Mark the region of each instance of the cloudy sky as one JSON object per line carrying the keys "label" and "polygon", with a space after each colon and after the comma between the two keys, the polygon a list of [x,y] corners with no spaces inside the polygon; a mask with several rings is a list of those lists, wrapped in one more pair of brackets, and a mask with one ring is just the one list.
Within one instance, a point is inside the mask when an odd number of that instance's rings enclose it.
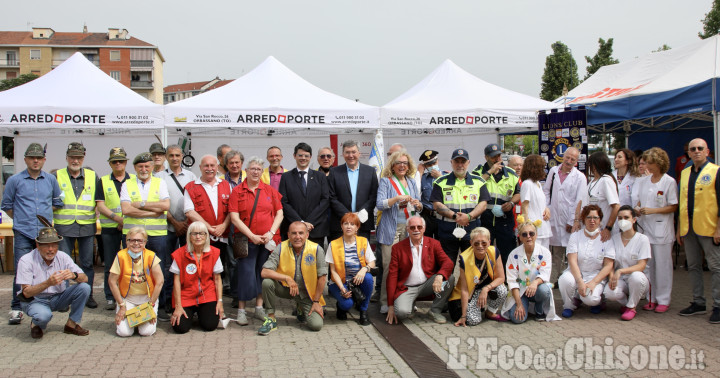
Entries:
{"label": "cloudy sky", "polygon": [[23,31],[34,27],[50,27],[57,31],[81,31],[85,22],[90,32],[107,32],[108,27],[126,28],[132,36],[157,45],[166,59],[164,67],[164,85],[207,80],[217,76],[229,80],[241,76],[272,55],[310,82],[328,91],[373,105],[383,105],[410,88],[446,59],[450,59],[466,70],[488,82],[537,97],[546,56],[551,53],[551,43],[560,40],[571,48],[580,69],[580,78],[585,76],[585,56],[596,53],[598,38],[614,38],[614,56],[623,62],[646,54],[664,44],[677,47],[697,42],[702,19],[711,7],[712,0],[610,0],[596,1],[515,0],[429,1],[425,0],[221,1],[156,0],[111,2],[92,0],[44,2],[21,1],[3,6],[2,30]]}

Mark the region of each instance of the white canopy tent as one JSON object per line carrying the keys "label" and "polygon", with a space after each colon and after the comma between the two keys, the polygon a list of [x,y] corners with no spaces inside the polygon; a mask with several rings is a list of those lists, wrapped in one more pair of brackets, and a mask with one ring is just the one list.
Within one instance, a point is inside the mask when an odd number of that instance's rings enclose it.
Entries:
{"label": "white canopy tent", "polygon": [[380,123],[383,128],[459,128],[465,131],[496,134],[501,133],[528,132],[537,130],[537,111],[555,108],[555,104],[500,87],[481,80],[464,70],[448,59],[444,62],[420,82],[398,97],[380,108]]}

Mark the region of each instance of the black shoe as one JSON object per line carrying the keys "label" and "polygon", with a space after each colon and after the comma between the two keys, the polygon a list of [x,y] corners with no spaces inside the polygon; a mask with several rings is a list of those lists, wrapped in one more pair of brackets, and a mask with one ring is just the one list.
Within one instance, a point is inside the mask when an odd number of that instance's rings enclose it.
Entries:
{"label": "black shoe", "polygon": [[237,298],[233,298],[231,305],[232,308],[238,308],[239,304],[239,299]]}
{"label": "black shoe", "polygon": [[303,324],[307,323],[307,316],[303,313],[302,309],[299,308],[295,311],[297,311],[297,313],[296,317],[299,323]]}
{"label": "black shoe", "polygon": [[690,306],[684,309],[679,312],[679,315],[684,316],[690,316],[694,315],[705,314],[706,312],[706,308],[707,307],[698,305],[694,302],[691,302]]}
{"label": "black shoe", "polygon": [[231,290],[230,286],[223,286],[223,296],[226,297],[231,297]]}
{"label": "black shoe", "polygon": [[713,307],[712,314],[709,319],[709,322],[712,324],[716,324],[720,323],[720,307]]}
{"label": "black shoe", "polygon": [[343,310],[342,310],[338,307],[340,306],[336,307],[336,316],[338,320],[343,320],[343,321],[347,320],[347,312]]}
{"label": "black shoe", "polygon": [[370,302],[374,303],[379,302],[380,298],[380,291],[378,290],[374,292],[370,299]]}
{"label": "black shoe", "polygon": [[96,302],[92,296],[90,296],[87,301],[86,303],[86,307],[93,309],[97,308],[98,306],[97,302]]}
{"label": "black shoe", "polygon": [[536,314],[535,316],[535,320],[538,321],[545,321],[547,317],[547,315],[545,314]]}
{"label": "black shoe", "polygon": [[62,308],[61,308],[56,311],[63,313],[64,313],[69,311],[69,306],[66,307]]}
{"label": "black shoe", "polygon": [[361,326],[366,326],[371,324],[371,323],[368,316],[367,311],[360,311],[360,314],[358,322]]}
{"label": "black shoe", "polygon": [[170,321],[170,316],[168,312],[165,309],[161,308],[160,308],[157,315],[157,320],[165,322]]}

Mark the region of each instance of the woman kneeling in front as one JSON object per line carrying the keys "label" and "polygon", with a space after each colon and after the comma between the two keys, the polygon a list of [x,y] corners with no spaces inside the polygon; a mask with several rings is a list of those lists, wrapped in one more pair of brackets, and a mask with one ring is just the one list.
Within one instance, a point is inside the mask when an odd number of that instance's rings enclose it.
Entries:
{"label": "woman kneeling in front", "polygon": [[614,265],[615,271],[610,273],[609,282],[604,291],[606,298],[615,300],[621,304],[621,319],[628,321],[633,319],[636,314],[636,307],[640,299],[648,293],[649,287],[649,281],[644,272],[648,261],[651,257],[651,248],[648,237],[637,232],[637,220],[635,210],[627,205],[623,205],[618,212],[618,226],[622,233],[612,235],[616,255]]}
{"label": "woman kneeling in front", "polygon": [[206,225],[202,222],[196,221],[189,225],[187,232],[187,245],[181,247],[172,253],[173,260],[170,272],[174,274],[173,303],[175,308],[171,318],[171,325],[176,333],[186,333],[191,329],[193,316],[197,313],[200,326],[206,331],[211,331],[215,330],[224,313],[222,298],[222,284],[221,275],[223,268],[220,259],[220,250],[210,245],[210,239]]}
{"label": "woman kneeling in front", "polygon": [[[507,260],[506,275],[509,289],[513,298],[506,300],[502,310],[502,316],[517,324],[525,322],[528,316],[528,311],[533,310],[537,321],[546,321],[559,320],[555,313],[554,302],[551,288],[549,282],[552,264],[551,255],[548,249],[536,243],[537,230],[533,223],[525,222],[518,226],[518,233],[522,245],[512,250]],[[534,302],[534,306],[530,308],[530,302]]]}
{"label": "woman kneeling in front", "polygon": [[558,280],[559,288],[563,301],[562,317],[570,318],[581,302],[590,307],[590,313],[599,314],[605,305],[601,303],[603,291],[605,287],[607,277],[612,270],[615,256],[615,251],[612,239],[602,243],[600,236],[600,226],[603,215],[602,210],[596,205],[588,205],[581,210],[580,219],[584,225],[584,230],[571,234],[567,247],[567,255],[568,267]]}
{"label": "woman kneeling in front", "polygon": [[478,325],[483,319],[504,320],[497,312],[504,304],[507,297],[507,288],[505,284],[505,272],[500,255],[496,251],[495,247],[490,245],[490,231],[483,227],[477,227],[471,231],[470,236],[471,247],[460,254],[459,263],[460,272],[458,281],[449,300],[448,305],[450,316],[456,326]]}
{"label": "woman kneeling in front", "polygon": [[[108,284],[117,305],[115,321],[116,325],[116,332],[118,336],[127,337],[132,336],[135,328],[130,326],[126,317],[126,311],[148,302],[157,314],[158,306],[158,298],[162,289],[164,280],[159,258],[157,258],[154,252],[144,248],[148,236],[144,228],[137,226],[129,229],[126,239],[128,248],[119,251],[112,265],[108,279]],[[156,330],[156,319],[152,319],[136,326],[141,336],[149,336],[154,334]]]}

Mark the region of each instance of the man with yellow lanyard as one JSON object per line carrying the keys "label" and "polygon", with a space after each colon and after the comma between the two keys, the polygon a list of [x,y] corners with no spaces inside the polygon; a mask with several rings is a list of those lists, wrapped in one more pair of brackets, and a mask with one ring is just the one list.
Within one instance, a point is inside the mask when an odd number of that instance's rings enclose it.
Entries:
{"label": "man with yellow lanyard", "polygon": [[430,199],[433,204],[438,220],[438,238],[444,251],[455,265],[458,254],[470,247],[469,232],[480,225],[479,217],[485,210],[490,197],[483,178],[468,173],[468,168],[470,164],[469,155],[467,151],[461,148],[454,151],[451,158],[452,172],[435,180],[432,193]]}
{"label": "man with yellow lanyard", "polygon": [[[103,246],[105,266],[104,271],[104,282],[107,283],[109,278],[111,265],[121,247],[123,221],[123,217],[120,202],[120,193],[122,185],[127,179],[135,177],[126,173],[127,155],[123,147],[113,147],[110,151],[108,162],[112,171],[110,174],[102,177],[95,193],[96,206],[98,210],[101,228],[101,238]],[[115,310],[115,300],[108,284],[104,284],[106,303],[105,310]]]}
{"label": "man with yellow lanyard", "polygon": [[[54,225],[59,235],[63,237],[59,246],[61,250],[71,255],[77,241],[80,267],[88,278],[88,283],[92,291],[94,279],[93,261],[94,243],[94,237],[96,232],[95,199],[95,192],[99,182],[95,172],[83,167],[86,150],[82,143],[73,142],[69,144],[66,153],[67,168],[59,169],[55,174],[57,178],[64,204],[62,208],[53,211]],[[85,305],[90,308],[94,308],[98,306],[91,293]]]}
{"label": "man with yellow lanyard", "polygon": [[688,269],[693,293],[693,301],[690,306],[680,311],[680,315],[686,316],[702,314],[706,314],[702,266],[702,253],[703,251],[712,275],[711,283],[712,287],[713,307],[709,322],[715,324],[720,322],[720,222],[719,218],[720,198],[718,194],[720,187],[719,166],[707,161],[709,151],[705,140],[697,138],[691,141],[688,150],[693,164],[681,172],[680,181],[679,215],[678,219],[677,240],[680,245],[685,245]]}
{"label": "man with yellow lanyard", "polygon": [[[128,231],[135,226],[142,226],[148,234],[146,248],[154,252],[160,260],[164,279],[163,290],[160,296],[160,303],[164,304],[171,299],[173,278],[169,271],[172,260],[167,244],[167,218],[166,214],[170,206],[169,192],[165,180],[161,178],[155,177],[151,174],[153,167],[153,157],[150,153],[146,152],[136,156],[133,161],[136,174],[136,178],[127,180],[122,184],[120,196],[121,207],[124,218],[123,223],[123,247],[127,247],[126,238]],[[157,319],[164,321],[169,320],[162,307]]]}
{"label": "man with yellow lanyard", "polygon": [[514,229],[514,217],[512,212],[513,208],[520,200],[520,194],[519,177],[512,169],[504,166],[502,160],[502,152],[497,144],[491,143],[484,150],[486,161],[484,165],[478,167],[473,173],[486,180],[486,186],[490,196],[486,209],[482,214],[482,225],[489,229],[492,237],[491,242],[494,242],[502,258],[503,264],[505,264],[510,253],[517,245]]}
{"label": "man with yellow lanyard", "polygon": [[275,315],[275,306],[277,298],[294,299],[299,310],[297,317],[300,322],[307,322],[308,328],[313,331],[318,331],[322,329],[324,316],[322,307],[325,303],[322,294],[327,281],[328,269],[323,248],[317,244],[307,240],[309,235],[306,224],[296,220],[288,228],[288,239],[277,246],[263,266],[261,273],[262,281],[262,292],[268,315],[258,331],[258,335],[266,335],[277,329],[277,321]]}

